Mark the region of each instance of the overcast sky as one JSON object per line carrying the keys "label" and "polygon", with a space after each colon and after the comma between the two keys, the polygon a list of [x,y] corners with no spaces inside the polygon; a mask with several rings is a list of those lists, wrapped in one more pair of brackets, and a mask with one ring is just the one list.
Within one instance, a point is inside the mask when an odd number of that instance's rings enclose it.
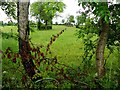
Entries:
{"label": "overcast sky", "polygon": [[[66,4],[66,8],[63,13],[60,14],[64,19],[68,17],[68,15],[72,15],[76,16],[77,14],[76,13],[79,9],[81,7],[76,6],[79,4],[77,4],[77,0],[59,0],[57,1],[61,1],[65,3]],[[5,22],[9,21],[9,20],[6,14],[0,9],[0,21],[4,21]],[[55,21],[60,22],[62,21],[62,18],[58,17],[59,18],[55,18],[54,17],[53,22],[57,22]],[[37,0],[35,0],[30,0],[30,2],[33,2]]]}
{"label": "overcast sky", "polygon": [[[62,3],[63,1],[66,5],[66,8],[63,13],[59,14],[63,17],[63,19],[67,19],[68,15],[72,15],[76,16],[78,14],[76,13],[80,8],[78,5],[78,4],[77,0],[62,0]],[[61,22],[62,20],[62,18],[58,17],[59,18],[54,18],[53,21],[54,23],[54,21]]]}

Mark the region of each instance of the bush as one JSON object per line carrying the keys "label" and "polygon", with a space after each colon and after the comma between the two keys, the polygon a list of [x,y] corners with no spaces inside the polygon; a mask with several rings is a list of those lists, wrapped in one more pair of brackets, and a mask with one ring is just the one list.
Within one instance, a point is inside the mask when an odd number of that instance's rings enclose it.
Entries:
{"label": "bush", "polygon": [[53,28],[52,27],[50,24],[48,27],[47,25],[47,28],[48,30]]}
{"label": "bush", "polygon": [[52,25],[48,25],[48,26],[43,25],[39,28],[42,30],[47,30],[45,29],[49,30],[52,29]]}
{"label": "bush", "polygon": [[76,28],[79,28],[79,25],[76,25]]}

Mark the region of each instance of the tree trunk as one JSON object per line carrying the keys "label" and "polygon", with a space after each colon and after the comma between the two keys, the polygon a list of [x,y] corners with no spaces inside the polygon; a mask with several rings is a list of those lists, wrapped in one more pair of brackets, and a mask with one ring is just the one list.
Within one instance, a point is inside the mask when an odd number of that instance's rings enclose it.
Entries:
{"label": "tree trunk", "polygon": [[105,75],[104,59],[104,52],[106,44],[108,32],[109,30],[109,24],[105,23],[105,22],[102,18],[102,28],[100,36],[97,47],[96,52],[96,62],[98,77],[101,78]]}
{"label": "tree trunk", "polygon": [[41,25],[40,18],[38,18],[38,30],[42,29],[41,28]]}
{"label": "tree trunk", "polygon": [[51,17],[51,28],[49,29],[52,29],[52,23],[53,25],[52,19]]}
{"label": "tree trunk", "polygon": [[47,31],[48,20],[46,20],[45,23],[45,28]]}
{"label": "tree trunk", "polygon": [[29,0],[26,1],[26,2],[23,0],[18,0],[18,4],[17,9],[18,7],[18,13],[17,11],[18,15],[18,25],[19,39],[19,52],[21,56],[22,62],[23,65],[26,72],[31,79],[36,72],[35,73],[35,69],[36,69],[34,64],[32,60],[29,56],[30,56],[29,47],[30,46],[29,43],[29,23],[28,18],[29,10],[28,12],[29,8]]}

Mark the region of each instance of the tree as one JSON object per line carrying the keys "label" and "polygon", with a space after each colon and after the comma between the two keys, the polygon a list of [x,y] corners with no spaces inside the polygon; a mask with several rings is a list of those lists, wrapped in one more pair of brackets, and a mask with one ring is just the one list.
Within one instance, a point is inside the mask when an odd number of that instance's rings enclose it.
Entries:
{"label": "tree", "polygon": [[[104,61],[105,63],[104,58],[104,52],[106,44],[110,45],[112,44],[109,44],[117,40],[118,42],[120,37],[120,36],[116,34],[120,33],[120,31],[118,31],[118,29],[119,25],[118,25],[120,14],[118,12],[120,9],[119,4],[113,4],[106,1],[107,2],[81,2],[83,8],[84,8],[88,7],[87,11],[86,9],[84,13],[87,15],[90,13],[94,14],[94,22],[97,22],[96,26],[98,27],[98,32],[100,32],[99,37],[99,38],[96,50],[96,66],[99,79],[100,78],[102,78],[105,74],[105,70],[104,63],[105,65]],[[110,36],[115,36],[118,38],[114,38],[114,41],[113,39],[109,37],[111,32],[112,33],[114,34]],[[108,40],[110,43],[108,44]],[[112,16],[109,15],[113,14],[112,15]],[[115,12],[116,10],[116,14]],[[80,6],[80,3],[79,4]]]}
{"label": "tree", "polygon": [[63,18],[62,21],[63,25],[65,22],[65,20]]}
{"label": "tree", "polygon": [[31,53],[30,52],[29,36],[29,23],[28,19],[29,11],[29,5],[30,1],[28,0],[26,0],[24,3],[24,0],[18,0],[17,3],[17,4],[13,2],[0,2],[0,7],[1,5],[2,10],[4,10],[7,15],[12,17],[14,18],[16,17],[15,12],[16,9],[15,9],[17,5],[17,11],[18,9],[17,14],[18,24],[19,40],[18,39],[19,45],[19,52],[21,56],[22,60],[22,63],[26,72],[31,79],[32,79],[33,75],[34,75],[39,71],[35,68],[37,67],[35,66],[32,59],[30,58],[32,57],[29,57]]}
{"label": "tree", "polygon": [[77,26],[79,27],[79,25],[84,23],[86,18],[86,16],[83,12],[81,15],[77,16],[76,17],[77,22],[76,25]]}
{"label": "tree", "polygon": [[74,16],[72,15],[71,14],[68,18],[67,22],[70,24],[75,23]]}
{"label": "tree", "polygon": [[3,0],[1,1],[0,2],[1,9],[5,12],[7,16],[11,19],[14,18],[12,19],[17,19],[15,11],[16,11],[16,6],[17,6],[15,2],[7,2]]}
{"label": "tree", "polygon": [[31,3],[30,9],[31,15],[34,16],[35,16],[35,17],[38,21],[38,22],[37,26],[40,31],[41,24],[41,20],[43,20],[43,18],[40,18],[40,16],[43,12],[43,7],[42,2],[38,2],[40,3],[36,2],[32,4]]}
{"label": "tree", "polygon": [[31,79],[32,79],[33,75],[37,72],[36,71],[35,72],[36,68],[34,64],[32,59],[29,57],[31,53],[30,54],[29,47],[30,47],[29,42],[29,23],[28,18],[29,10],[28,12],[29,8],[29,2],[30,4],[29,0],[28,0],[25,2],[22,1],[24,0],[19,0],[17,4],[18,4],[17,9],[18,7],[18,25],[19,39],[19,52],[21,56],[22,60],[22,63],[26,72]]}
{"label": "tree", "polygon": [[38,21],[38,29],[40,29],[40,25],[39,27],[41,21],[42,23],[42,20],[45,24],[47,30],[47,25],[50,24],[52,25],[52,20],[53,18],[56,14],[56,12],[63,12],[64,8],[65,8],[65,4],[62,2],[36,2],[32,4],[31,7],[31,15],[36,17],[36,18]]}

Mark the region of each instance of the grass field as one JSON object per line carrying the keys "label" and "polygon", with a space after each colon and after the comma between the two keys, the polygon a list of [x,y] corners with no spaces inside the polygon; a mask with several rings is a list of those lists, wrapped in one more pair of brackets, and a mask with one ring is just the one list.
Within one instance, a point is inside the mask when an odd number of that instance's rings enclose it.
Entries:
{"label": "grass field", "polygon": [[[42,30],[38,31],[37,29],[34,29],[34,32],[31,32],[30,35],[31,40],[33,44],[37,46],[40,45],[44,45],[46,48],[46,46],[49,42],[52,35],[56,35],[58,33],[62,30],[66,28],[65,32],[57,38],[57,40],[52,44],[51,49],[53,55],[57,55],[59,61],[63,63],[68,64],[72,66],[80,66],[81,64],[82,59],[81,57],[83,54],[83,48],[84,46],[82,40],[77,38],[77,36],[75,34],[77,29],[74,27],[70,27],[62,26],[58,25],[58,26],[53,25],[53,29],[51,30]],[[0,41],[2,41],[2,46],[3,52],[7,47],[11,47],[14,51],[18,51],[18,41],[12,38],[7,38],[9,39],[4,38],[0,38]],[[0,27],[0,30],[5,33],[11,33],[11,29],[12,29],[12,33],[17,34],[17,27],[15,26],[6,26],[4,27]],[[117,53],[116,51],[114,55],[113,53],[109,59],[112,60],[114,59],[116,62],[117,58],[116,57]],[[105,56],[107,57],[108,51],[106,50]]]}
{"label": "grass field", "polygon": [[[60,35],[52,45],[50,48],[51,48],[52,54],[53,56],[57,56],[59,62],[70,66],[74,68],[79,67],[79,66],[82,67],[82,58],[84,50],[84,45],[82,41],[82,39],[78,39],[76,35],[75,34],[77,29],[74,27],[69,27],[58,25],[53,25],[53,29],[51,30],[41,30],[39,31],[36,29],[33,30],[35,31],[30,33],[30,37],[32,42],[35,46],[43,45],[45,48],[49,42],[52,35],[56,35],[58,33],[62,30],[66,28],[66,29],[63,34]],[[111,78],[112,72],[114,75],[114,70],[118,67],[118,63],[117,63],[119,59],[118,56],[118,51],[116,50],[115,52],[111,54],[107,61],[106,67],[109,69],[107,73],[108,76],[111,76],[108,78]],[[0,38],[0,40],[2,43],[2,47],[1,46],[0,49],[2,48],[3,52],[7,47],[11,47],[13,51],[18,51],[18,41],[13,38]],[[5,33],[10,33],[17,34],[17,27],[13,26],[6,26],[4,27],[0,27],[0,31],[4,32]],[[105,54],[105,58],[106,58],[108,54],[108,50],[106,48]],[[9,68],[6,63],[3,63],[3,65],[7,65],[2,67],[5,68],[9,69]],[[94,69],[95,67],[95,56],[92,61],[93,65],[94,63]],[[12,68],[12,63],[9,63],[11,66]],[[94,72],[96,71],[94,70],[90,70]],[[11,31],[12,28],[12,33]],[[92,73],[91,71],[90,74]],[[110,86],[109,84],[108,87]]]}
{"label": "grass field", "polygon": [[[51,52],[52,50],[53,55],[57,55],[59,59],[60,63],[61,62],[75,66],[76,66],[80,65],[81,59],[82,54],[83,56],[83,48],[84,46],[82,40],[77,38],[77,36],[75,34],[77,29],[74,27],[70,27],[62,26],[58,25],[58,26],[53,25],[53,29],[51,30],[42,30],[38,31],[37,29],[34,29],[34,32],[31,32],[30,35],[31,40],[33,44],[37,46],[38,45],[44,45],[46,48],[46,46],[49,42],[52,35],[56,35],[58,33],[62,30],[66,28],[65,32],[61,35],[57,39],[52,45],[51,48]],[[2,46],[3,52],[7,47],[11,47],[13,50],[18,51],[18,41],[12,38],[7,38],[9,39],[4,38],[0,38],[0,41],[2,41]],[[15,26],[6,26],[4,27],[0,27],[0,30],[5,33],[11,33],[11,29],[12,29],[12,33],[16,34],[18,33],[17,31],[17,27]],[[107,49],[105,54],[107,58],[107,55],[108,51],[107,52]],[[114,56],[110,58],[115,58],[116,54],[114,55],[112,55]]]}
{"label": "grass field", "polygon": [[[76,28],[74,27],[58,26],[53,26],[53,30],[41,30],[43,31],[34,30],[34,32],[31,32],[30,38],[31,38],[32,43],[36,45],[36,46],[39,45],[44,45],[46,48],[46,46],[49,42],[52,35],[56,35],[58,33],[62,30],[66,28],[65,32],[61,35],[57,39],[52,45],[51,48],[51,52],[52,50],[53,55],[57,55],[58,59],[60,62],[75,66],[79,66],[81,61],[81,58],[83,50],[83,45],[82,40],[78,39],[76,35],[75,36],[76,30]],[[12,39],[14,38],[9,38],[7,39],[2,39],[2,48],[4,51],[7,47],[11,47],[13,50],[17,51],[18,49],[18,44],[17,40]],[[13,33],[17,33],[17,29],[16,27],[6,26],[7,27],[1,28],[2,32],[11,33],[11,29],[13,29]]]}

